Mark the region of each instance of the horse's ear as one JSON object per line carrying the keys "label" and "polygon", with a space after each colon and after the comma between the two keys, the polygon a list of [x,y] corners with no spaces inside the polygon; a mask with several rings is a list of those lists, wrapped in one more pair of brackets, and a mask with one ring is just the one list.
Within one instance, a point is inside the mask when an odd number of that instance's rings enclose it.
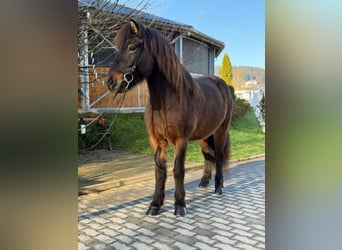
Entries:
{"label": "horse's ear", "polygon": [[130,19],[130,24],[131,30],[133,34],[138,34],[139,32],[139,25],[134,19]]}

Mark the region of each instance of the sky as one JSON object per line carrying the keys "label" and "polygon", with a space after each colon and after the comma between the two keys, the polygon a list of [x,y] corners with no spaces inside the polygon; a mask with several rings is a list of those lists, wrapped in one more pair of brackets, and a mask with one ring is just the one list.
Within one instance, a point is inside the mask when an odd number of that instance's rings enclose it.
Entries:
{"label": "sky", "polygon": [[[224,42],[225,48],[215,60],[215,65],[222,65],[222,60],[224,53],[228,53],[232,66],[251,66],[265,69],[265,0],[169,0],[151,0],[151,5],[144,11],[159,16],[175,21],[181,22],[188,25],[192,25],[195,29],[217,40]],[[130,0],[126,5],[133,8],[138,1]],[[119,1],[120,5],[127,1]]]}

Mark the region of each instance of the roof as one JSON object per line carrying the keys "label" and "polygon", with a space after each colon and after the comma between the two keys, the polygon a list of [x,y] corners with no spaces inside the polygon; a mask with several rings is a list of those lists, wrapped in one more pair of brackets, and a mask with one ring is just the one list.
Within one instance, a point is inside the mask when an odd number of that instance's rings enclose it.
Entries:
{"label": "roof", "polygon": [[103,10],[111,12],[113,14],[124,16],[131,16],[145,23],[157,25],[164,27],[184,33],[193,38],[200,41],[215,47],[216,49],[215,55],[218,56],[224,48],[225,46],[224,42],[215,39],[197,30],[192,26],[179,22],[168,19],[152,14],[118,4],[115,5],[109,1],[83,0],[78,0],[78,6],[81,7],[92,6],[95,8],[102,8]]}

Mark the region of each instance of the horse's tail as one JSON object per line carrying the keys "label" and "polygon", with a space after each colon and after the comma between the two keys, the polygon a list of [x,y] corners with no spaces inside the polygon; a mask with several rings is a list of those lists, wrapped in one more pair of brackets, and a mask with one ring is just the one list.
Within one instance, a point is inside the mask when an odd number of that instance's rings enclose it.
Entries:
{"label": "horse's tail", "polygon": [[229,120],[227,130],[227,135],[224,150],[225,154],[223,162],[223,165],[225,169],[228,169],[231,150],[230,137],[230,127],[232,119],[233,113],[233,95],[231,92],[229,86],[228,88],[228,110],[226,115]]}
{"label": "horse's tail", "polygon": [[229,132],[228,130],[227,135],[224,147],[223,162],[223,169],[228,170],[229,166],[230,154],[230,137]]}

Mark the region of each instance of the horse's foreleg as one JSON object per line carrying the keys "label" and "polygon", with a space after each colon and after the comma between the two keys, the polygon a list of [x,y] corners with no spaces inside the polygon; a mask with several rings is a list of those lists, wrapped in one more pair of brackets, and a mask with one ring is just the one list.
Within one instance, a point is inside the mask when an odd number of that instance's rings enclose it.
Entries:
{"label": "horse's foreleg", "polygon": [[167,157],[167,150],[166,152],[167,143],[163,142],[164,143],[159,143],[155,150],[155,190],[154,194],[153,199],[149,208],[146,213],[148,215],[157,215],[164,202],[165,194],[165,185],[167,174],[167,169],[166,165]]}
{"label": "horse's foreleg", "polygon": [[178,139],[175,144],[175,159],[173,173],[174,173],[175,185],[175,210],[174,214],[176,215],[183,216],[187,213],[185,208],[186,207],[185,200],[184,177],[184,173],[185,171],[184,167],[187,145],[187,141],[183,139]]}

